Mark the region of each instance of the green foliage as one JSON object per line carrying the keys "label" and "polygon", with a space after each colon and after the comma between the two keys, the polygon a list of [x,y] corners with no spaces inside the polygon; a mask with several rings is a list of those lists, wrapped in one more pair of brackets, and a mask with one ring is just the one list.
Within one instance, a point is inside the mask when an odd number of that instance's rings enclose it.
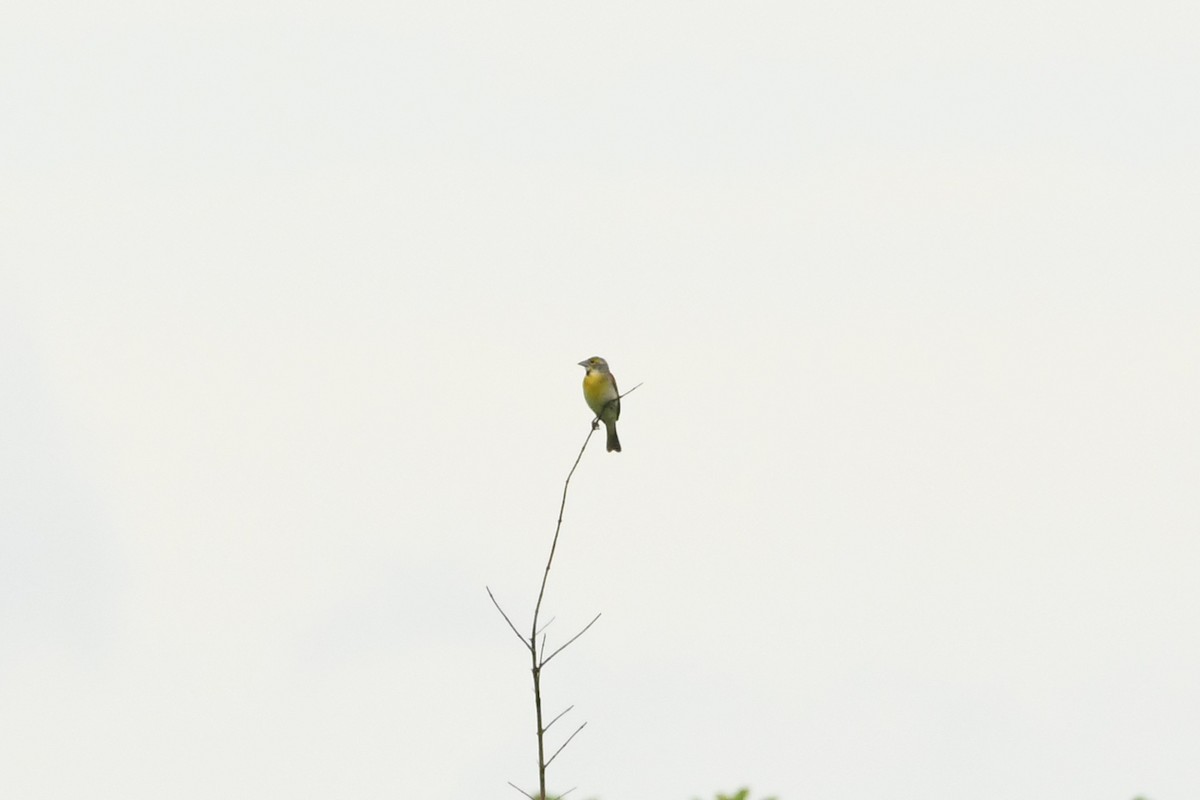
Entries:
{"label": "green foliage", "polygon": [[[750,792],[749,788],[743,788],[733,794],[724,794],[718,793],[715,800],[750,800]],[[764,798],[761,800],[777,800],[777,798]]]}

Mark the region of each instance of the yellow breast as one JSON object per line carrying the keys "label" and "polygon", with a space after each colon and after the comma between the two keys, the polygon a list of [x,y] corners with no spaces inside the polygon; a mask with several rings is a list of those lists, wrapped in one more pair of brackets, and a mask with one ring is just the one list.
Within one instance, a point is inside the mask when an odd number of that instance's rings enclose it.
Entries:
{"label": "yellow breast", "polygon": [[588,370],[583,380],[583,390],[586,402],[595,414],[599,415],[605,404],[618,396],[613,382],[609,374]]}

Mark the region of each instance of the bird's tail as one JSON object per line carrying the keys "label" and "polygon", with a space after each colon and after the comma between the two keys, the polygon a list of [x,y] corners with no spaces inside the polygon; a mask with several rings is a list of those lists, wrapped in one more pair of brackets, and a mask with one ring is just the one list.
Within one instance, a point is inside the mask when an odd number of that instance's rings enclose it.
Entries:
{"label": "bird's tail", "polygon": [[607,452],[621,452],[621,446],[617,435],[615,422],[611,422],[605,421],[607,436]]}

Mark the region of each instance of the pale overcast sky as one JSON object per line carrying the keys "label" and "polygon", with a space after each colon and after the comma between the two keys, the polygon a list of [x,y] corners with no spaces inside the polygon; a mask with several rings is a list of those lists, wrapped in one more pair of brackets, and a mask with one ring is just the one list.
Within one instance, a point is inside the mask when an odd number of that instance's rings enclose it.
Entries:
{"label": "pale overcast sky", "polygon": [[589,428],[578,360],[605,356],[623,389],[645,382],[624,404],[619,455],[594,438],[574,480],[546,604],[552,648],[601,611],[601,621],[546,670],[546,709],[588,726],[552,767],[552,786],[582,800],[690,800],[746,784],[784,800],[1124,800],[1200,798],[1200,13],[1193,2],[343,2],[17,3],[0,29],[0,796],[21,799],[520,798],[506,783],[535,784],[527,657],[487,599],[487,584],[524,628],[554,527],[563,480]]}

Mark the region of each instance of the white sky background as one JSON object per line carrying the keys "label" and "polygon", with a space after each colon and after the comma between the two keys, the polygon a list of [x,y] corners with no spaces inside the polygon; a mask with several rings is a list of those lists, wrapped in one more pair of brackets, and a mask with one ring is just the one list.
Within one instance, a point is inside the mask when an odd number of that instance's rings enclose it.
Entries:
{"label": "white sky background", "polygon": [[602,621],[546,670],[546,709],[590,724],[552,767],[552,786],[603,800],[694,798],[746,784],[787,799],[1200,797],[1200,387],[1199,12],[1191,2],[653,3],[206,3],[16,4],[0,30],[0,794],[14,798],[519,798],[504,781],[533,785],[533,728],[526,658],[483,592],[488,583],[523,627],[531,611],[565,476],[589,426],[577,360],[606,356],[623,388],[646,383],[624,403],[619,456],[594,439],[575,477],[547,600],[552,648],[599,611]]}

